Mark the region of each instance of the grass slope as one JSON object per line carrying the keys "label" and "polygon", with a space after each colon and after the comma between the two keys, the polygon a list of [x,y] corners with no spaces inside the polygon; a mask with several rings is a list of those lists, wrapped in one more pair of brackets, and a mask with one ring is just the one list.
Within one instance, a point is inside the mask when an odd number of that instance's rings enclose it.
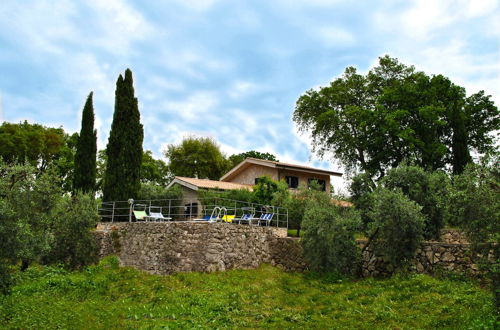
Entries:
{"label": "grass slope", "polygon": [[0,328],[190,328],[194,327],[209,328],[288,328],[393,329],[426,328],[474,329],[493,328],[491,295],[474,284],[461,281],[442,280],[423,275],[414,275],[381,280],[342,281],[332,276],[321,276],[310,274],[287,273],[268,265],[255,270],[236,270],[219,273],[183,273],[170,276],[155,276],[130,268],[119,268],[115,258],[107,258],[98,265],[81,272],[67,272],[58,268],[44,267],[34,267],[19,276],[11,295],[0,298]]}

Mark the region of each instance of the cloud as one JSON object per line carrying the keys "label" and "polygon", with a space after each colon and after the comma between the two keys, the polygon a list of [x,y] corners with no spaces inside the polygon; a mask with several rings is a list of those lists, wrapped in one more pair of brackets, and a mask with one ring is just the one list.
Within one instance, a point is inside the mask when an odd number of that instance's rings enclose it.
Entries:
{"label": "cloud", "polygon": [[325,27],[321,27],[317,33],[319,37],[324,43],[327,47],[334,47],[351,46],[355,42],[355,38],[350,32],[345,29],[335,26],[327,26]]}
{"label": "cloud", "polygon": [[160,108],[161,111],[175,117],[177,116],[181,118],[185,121],[196,121],[201,124],[206,119],[219,103],[219,101],[215,93],[207,91],[198,91],[188,95],[186,98],[176,101],[165,101]]}

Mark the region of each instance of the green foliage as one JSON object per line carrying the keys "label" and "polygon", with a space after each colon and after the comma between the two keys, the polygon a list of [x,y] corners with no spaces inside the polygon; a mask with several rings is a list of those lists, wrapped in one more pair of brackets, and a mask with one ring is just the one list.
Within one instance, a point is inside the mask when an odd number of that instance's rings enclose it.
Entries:
{"label": "green foliage", "polygon": [[332,81],[329,86],[308,91],[298,99],[293,117],[300,130],[312,132],[313,148],[320,156],[331,153],[351,172],[363,171],[372,176],[383,177],[387,169],[396,166],[406,159],[428,170],[445,169],[452,164],[455,173],[460,172],[464,164],[470,160],[469,151],[483,152],[495,148],[495,140],[494,136],[500,122],[500,113],[488,96],[482,91],[467,98],[463,88],[454,84],[447,78],[441,75],[429,76],[401,63],[397,59],[386,56],[380,58],[378,66],[373,68],[365,75],[359,75],[354,67],[347,67],[343,76]]}
{"label": "green foliage", "polygon": [[449,206],[450,223],[460,226],[466,233],[472,245],[474,251],[483,256],[482,260],[477,260],[485,271],[486,270],[491,280],[498,312],[500,317],[500,215],[500,163],[497,156],[492,159],[485,159],[481,165],[469,165],[463,174],[454,177],[452,189],[450,195]]}
{"label": "green foliage", "polygon": [[91,231],[95,228],[99,219],[97,212],[97,204],[94,198],[89,194],[77,193],[71,197],[65,195],[50,214],[52,219],[50,229],[54,239],[50,252],[43,259],[43,263],[56,264],[62,264],[71,269],[80,269],[85,266],[97,261],[97,248],[94,236]]}
{"label": "green foliage", "polygon": [[278,160],[275,155],[266,152],[264,153],[252,150],[250,151],[238,154],[231,155],[228,159],[231,165],[230,164],[231,169],[243,161],[247,158],[254,158],[273,161],[278,161]]}
{"label": "green foliage", "polygon": [[8,164],[23,163],[27,162],[38,169],[37,174],[44,172],[51,167],[56,169],[59,176],[62,180],[61,184],[64,191],[71,191],[72,187],[73,169],[74,165],[73,162],[78,134],[76,133],[70,136],[66,134],[62,128],[53,128],[47,127],[37,124],[29,124],[26,120],[23,123],[15,124],[4,122],[0,127],[0,156],[4,162]]}
{"label": "green foliage", "polygon": [[143,154],[142,158],[141,171],[141,183],[146,183],[162,185],[166,185],[172,180],[172,176],[168,168],[167,164],[163,161],[159,159],[155,159],[151,151],[147,149]]}
{"label": "green foliage", "polygon": [[259,177],[258,183],[253,189],[254,194],[255,198],[255,202],[260,204],[267,205],[272,205],[272,201],[276,193],[289,190],[287,184],[283,181],[276,181],[267,176]]}
{"label": "green foliage", "polygon": [[351,200],[356,208],[360,213],[364,226],[365,231],[368,227],[368,224],[372,221],[369,215],[371,209],[373,204],[372,192],[375,190],[376,186],[371,177],[368,173],[360,173],[352,178],[349,188],[351,195]]}
{"label": "green foliage", "polygon": [[73,185],[73,191],[81,191],[85,193],[94,192],[96,188],[96,164],[97,142],[97,132],[94,128],[94,112],[92,100],[93,95],[92,91],[88,96],[83,110],[82,117],[81,129],[76,150],[74,162]]}
{"label": "green foliage", "polygon": [[198,138],[190,136],[183,139],[179,145],[170,144],[164,152],[169,161],[168,167],[174,176],[195,177],[202,179],[206,178],[214,180],[218,180],[222,175],[226,173],[230,165],[228,161],[225,157],[220,148],[214,140],[210,138]]}
{"label": "green foliage", "polygon": [[399,189],[411,200],[415,202],[422,207],[421,211],[425,218],[424,235],[424,239],[438,239],[440,235],[440,231],[444,225],[446,216],[446,205],[450,182],[449,177],[442,171],[429,172],[417,166],[410,166],[405,164],[401,164],[396,168],[390,169],[385,177],[381,181],[382,186],[388,189],[393,190]]}
{"label": "green foliage", "polygon": [[312,270],[325,272],[335,272],[346,275],[354,275],[359,271],[360,251],[356,244],[354,235],[360,228],[361,224],[361,220],[358,212],[352,208],[346,208],[332,205],[328,195],[320,192],[316,192],[308,196],[308,202],[304,214],[302,225],[304,232],[302,241],[304,248],[304,255]]}
{"label": "green foliage", "polygon": [[373,204],[370,216],[374,220],[370,225],[372,235],[372,239],[370,243],[374,244],[376,252],[388,257],[394,268],[399,268],[408,264],[414,255],[423,238],[424,222],[424,218],[420,212],[422,207],[410,199],[399,190],[394,191],[383,188],[378,188],[373,193]]}
{"label": "green foliage", "polygon": [[168,189],[164,186],[151,183],[141,183],[141,187],[137,199],[139,200],[143,200],[178,199],[182,199],[182,191],[180,187],[176,185]]}
{"label": "green foliage", "polygon": [[13,235],[9,241],[11,245],[10,250],[12,255],[11,260],[21,260],[24,268],[34,261],[47,254],[50,249],[53,237],[50,231],[51,213],[61,198],[62,193],[59,179],[51,169],[36,177],[36,168],[29,165],[12,165],[0,164],[0,195],[4,203],[4,215],[7,221],[3,225],[12,227],[6,230]]}
{"label": "green foliage", "polygon": [[143,142],[143,126],[140,122],[140,116],[137,99],[134,95],[132,72],[127,68],[124,78],[121,73],[116,83],[115,102],[115,109],[108,144],[106,149],[107,161],[107,165],[104,178],[103,189],[103,201],[112,201],[127,200],[130,198],[136,198],[140,188],[140,173],[143,154],[142,144]]}
{"label": "green foliage", "polygon": [[398,276],[383,280],[366,279],[353,281],[342,279],[332,274],[290,273],[267,265],[253,270],[234,270],[216,273],[182,273],[166,276],[153,275],[130,268],[119,268],[117,259],[113,257],[103,260],[99,265],[89,267],[82,271],[69,272],[61,268],[49,267],[33,267],[16,276],[17,280],[10,296],[0,297],[0,328],[42,329],[63,328],[73,329],[94,328],[228,328],[331,329],[494,329],[494,320],[491,316],[492,306],[489,294],[478,285],[473,283],[438,279],[426,275]]}

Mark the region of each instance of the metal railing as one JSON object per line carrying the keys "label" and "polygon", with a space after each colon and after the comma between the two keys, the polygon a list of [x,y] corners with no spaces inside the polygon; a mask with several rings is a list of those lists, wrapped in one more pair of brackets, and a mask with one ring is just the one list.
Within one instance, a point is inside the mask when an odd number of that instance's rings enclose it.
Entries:
{"label": "metal railing", "polygon": [[[185,199],[130,200],[122,201],[102,202],[98,212],[103,222],[131,222],[138,221],[134,215],[134,211],[145,211],[147,215],[150,215],[152,209],[156,213],[162,214],[164,218],[170,221],[186,221],[201,220],[206,216],[210,216],[213,212],[214,208],[225,208],[226,217],[219,220],[234,224],[233,218],[239,219],[245,214],[253,214],[253,221],[248,221],[249,224],[257,224],[288,228],[288,209],[286,208],[243,201],[240,201],[216,197],[209,198]],[[265,214],[272,214],[272,220],[267,220],[259,219]]]}

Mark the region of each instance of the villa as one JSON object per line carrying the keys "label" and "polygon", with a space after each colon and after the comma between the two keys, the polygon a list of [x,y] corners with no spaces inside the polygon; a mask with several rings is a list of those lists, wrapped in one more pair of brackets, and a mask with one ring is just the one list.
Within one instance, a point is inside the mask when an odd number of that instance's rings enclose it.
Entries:
{"label": "villa", "polygon": [[295,190],[302,184],[308,185],[314,180],[321,186],[323,191],[330,193],[330,176],[342,177],[342,173],[305,166],[253,158],[247,158],[221,177],[219,181],[215,180],[181,177],[176,176],[167,188],[177,185],[181,187],[183,194],[183,204],[187,213],[190,214],[198,215],[200,211],[198,199],[198,190],[210,189],[213,190],[219,190],[246,189],[251,191],[254,185],[258,184],[258,180],[263,176],[268,176],[272,179],[278,181],[283,180],[287,183],[290,190]]}

